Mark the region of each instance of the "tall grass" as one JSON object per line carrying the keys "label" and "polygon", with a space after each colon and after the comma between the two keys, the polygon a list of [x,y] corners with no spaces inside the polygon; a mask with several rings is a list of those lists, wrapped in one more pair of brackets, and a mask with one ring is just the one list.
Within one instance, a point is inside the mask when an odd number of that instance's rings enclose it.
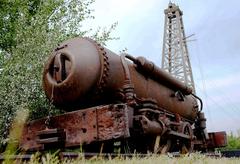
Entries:
{"label": "tall grass", "polygon": [[12,161],[9,157],[12,155],[16,154],[18,150],[18,147],[19,141],[22,135],[22,131],[25,123],[28,117],[29,113],[28,109],[23,105],[21,106],[19,106],[19,110],[16,111],[16,115],[13,121],[10,131],[8,143],[5,152],[3,153],[5,160],[4,164],[5,163],[9,164],[13,162]]}
{"label": "tall grass", "polygon": [[[103,158],[100,156],[96,156],[88,159],[84,158],[85,157],[81,155],[76,159],[61,159],[57,156],[54,154],[46,154],[40,157],[38,153],[32,156],[30,160],[31,161],[23,162],[21,163],[32,164],[42,163],[45,164],[82,164],[80,163],[89,164],[141,164],[157,164],[161,163],[174,164],[179,164],[184,163],[182,164],[196,163],[203,164],[201,163],[208,164],[206,163],[215,164],[223,163],[226,164],[236,164],[240,163],[240,158],[220,158],[208,157],[204,155],[196,153],[197,154],[191,154],[183,155],[180,157],[174,157],[170,154],[166,155],[150,155],[146,157],[141,157],[137,156],[137,155],[131,158],[124,158],[120,156],[115,158],[107,157],[109,158]],[[18,163],[20,163],[19,160]]]}

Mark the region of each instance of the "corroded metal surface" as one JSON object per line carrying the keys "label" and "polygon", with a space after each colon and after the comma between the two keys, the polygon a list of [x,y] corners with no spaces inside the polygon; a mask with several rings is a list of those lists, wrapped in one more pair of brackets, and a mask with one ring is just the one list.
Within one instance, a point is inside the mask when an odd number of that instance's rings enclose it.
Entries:
{"label": "corroded metal surface", "polygon": [[223,132],[216,132],[208,133],[209,137],[208,144],[208,148],[212,148],[221,147],[227,146],[227,135],[225,131],[221,131]]}
{"label": "corroded metal surface", "polygon": [[[186,153],[194,150],[205,151],[207,148],[223,146],[227,137],[219,133],[210,134],[210,139],[206,130],[206,120],[202,112],[202,102],[200,98],[193,94],[191,88],[171,76],[143,57],[136,58],[127,54],[117,55],[89,38],[74,38],[64,42],[57,47],[50,57],[48,62],[45,66],[43,76],[43,84],[46,95],[56,106],[63,109],[68,113],[58,116],[45,118],[31,122],[25,126],[20,146],[23,150],[39,150],[51,148],[64,148],[75,147],[81,145],[86,145],[84,149],[91,152],[95,152],[99,150],[106,152],[113,152],[115,149],[115,141],[120,142],[117,148],[129,152],[138,152],[145,153],[148,151],[159,153],[178,152]],[[197,101],[198,99],[200,103],[200,110]]]}
{"label": "corroded metal surface", "polygon": [[[186,95],[192,92],[191,90],[169,75],[156,66],[151,65],[147,67],[150,63],[145,60],[139,60],[143,67],[119,56],[89,39],[83,38],[75,38],[64,42],[59,46],[64,48],[55,50],[49,60],[45,67],[43,77],[43,84],[45,92],[49,99],[52,99],[54,104],[66,110],[71,111],[81,108],[83,108],[116,102],[125,102],[126,98],[135,94],[138,99],[142,99],[151,98],[156,100],[158,106],[167,110],[173,113],[177,113],[186,118],[191,120],[195,120],[198,110],[196,99],[191,95]],[[131,89],[127,94],[123,92],[130,90]],[[141,68],[146,68],[143,72]]]}
{"label": "corroded metal surface", "polygon": [[135,58],[130,55],[126,55],[126,57],[134,62],[138,67],[138,69],[141,73],[146,74],[152,78],[160,83],[165,85],[174,90],[178,90],[188,95],[192,93],[192,88],[189,87],[183,83],[179,81],[168,73],[161,69],[157,67],[154,63],[149,61],[143,57],[141,57]]}
{"label": "corroded metal surface", "polygon": [[[82,145],[86,144],[90,144],[91,142],[102,141],[113,139],[126,138],[130,136],[129,132],[128,119],[128,109],[126,105],[122,104],[118,104],[114,105],[101,106],[84,110],[80,110],[53,117],[51,119],[51,128],[46,130],[45,122],[46,118],[29,122],[24,128],[23,135],[20,144],[20,148],[24,150],[40,150],[44,149],[44,143],[48,142],[52,143],[56,136],[53,136],[54,132],[57,134],[57,130],[52,130],[51,129],[58,129],[63,129],[65,133],[64,147],[69,147]],[[46,139],[39,142],[39,132],[42,136],[47,133],[51,133],[48,138],[43,138]]]}

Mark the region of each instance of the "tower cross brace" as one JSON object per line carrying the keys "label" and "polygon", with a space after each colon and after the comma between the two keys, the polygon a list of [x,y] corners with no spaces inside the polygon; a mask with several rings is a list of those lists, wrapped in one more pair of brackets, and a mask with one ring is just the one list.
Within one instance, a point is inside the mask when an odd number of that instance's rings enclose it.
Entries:
{"label": "tower cross brace", "polygon": [[178,6],[170,2],[167,9],[164,10],[165,15],[164,34],[163,40],[162,59],[162,69],[163,69],[193,89],[193,93],[195,93],[195,88],[190,61],[188,51],[187,45],[186,41],[187,42],[184,29],[183,21],[182,17],[183,13]]}

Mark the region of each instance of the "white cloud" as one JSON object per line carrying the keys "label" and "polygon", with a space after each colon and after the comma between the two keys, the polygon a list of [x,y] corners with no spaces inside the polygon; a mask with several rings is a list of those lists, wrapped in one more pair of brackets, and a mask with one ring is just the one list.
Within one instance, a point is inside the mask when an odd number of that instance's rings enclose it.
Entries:
{"label": "white cloud", "polygon": [[211,78],[206,79],[205,84],[206,82],[206,90],[210,91],[215,90],[224,89],[237,86],[237,84],[240,88],[240,72],[235,72],[229,75],[220,75],[219,77]]}
{"label": "white cloud", "polygon": [[240,128],[240,124],[238,124],[238,122],[236,120],[229,117],[228,118],[220,119],[215,119],[209,120],[208,118],[207,122],[207,126],[208,132],[225,131],[228,133],[234,132],[232,133],[236,134],[239,133]]}
{"label": "white cloud", "polygon": [[[239,104],[240,93],[238,92],[240,85],[240,78],[239,60],[239,48],[238,43],[239,37],[239,30],[237,31],[239,24],[239,10],[231,8],[239,6],[239,1],[231,0],[227,3],[223,1],[214,0],[208,3],[199,0],[186,2],[178,0],[178,3],[184,14],[183,18],[186,32],[195,33],[199,46],[197,50],[198,54],[190,54],[190,58],[197,56],[201,61],[202,72],[206,75],[205,80],[205,88],[200,87],[199,91],[203,91],[207,93],[198,93],[204,99],[205,109],[207,118],[211,117],[208,123],[208,127],[213,130],[236,129],[240,128],[231,117],[224,115],[219,107],[228,109],[228,105],[234,105]],[[150,0],[146,1],[134,0],[98,0],[93,4],[96,19],[87,25],[91,27],[104,26],[108,26],[117,21],[119,23],[117,28],[112,35],[119,36],[121,40],[109,42],[107,47],[115,52],[117,52],[127,47],[129,51],[132,55],[142,55],[155,62],[159,62],[161,58],[162,40],[164,15],[163,11],[167,6],[169,0]],[[197,77],[195,78],[198,85],[200,83]],[[222,125],[223,120],[227,122]],[[200,76],[199,73],[194,77]],[[226,20],[232,22],[230,24]],[[194,42],[190,44],[198,44]]]}
{"label": "white cloud", "polygon": [[[116,29],[113,33],[113,35],[121,38],[117,41],[111,41],[107,43],[107,47],[115,52],[118,52],[126,47],[134,55],[144,51],[142,49],[146,48],[149,46],[144,47],[141,45],[145,42],[145,38],[152,38],[152,36],[147,36],[153,34],[152,32],[153,30],[148,28],[152,28],[156,26],[156,21],[160,21],[157,26],[163,26],[163,21],[164,16],[163,12],[164,8],[166,8],[168,1],[150,0],[146,1],[132,0],[124,0],[120,1],[112,0],[97,0],[93,5],[94,10],[95,20],[90,22],[88,22],[88,26],[94,27],[101,26],[108,26],[115,22],[118,22],[118,25]],[[150,39],[147,43],[152,44]],[[159,47],[163,46],[159,42]],[[148,54],[139,54],[142,55],[150,55]],[[163,31],[161,29],[161,34]]]}

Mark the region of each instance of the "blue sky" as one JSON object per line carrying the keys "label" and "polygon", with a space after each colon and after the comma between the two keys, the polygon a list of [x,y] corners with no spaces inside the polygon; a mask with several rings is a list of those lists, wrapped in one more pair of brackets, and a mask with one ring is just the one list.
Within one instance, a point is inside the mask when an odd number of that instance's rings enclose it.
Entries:
{"label": "blue sky", "polygon": [[[196,34],[191,38],[197,40],[188,43],[189,51],[197,93],[204,100],[204,111],[208,120],[207,125],[209,131],[216,131],[223,130],[236,132],[240,127],[240,94],[239,90],[240,84],[240,1],[236,0],[213,0],[209,1],[199,0],[174,0],[179,6],[183,12],[183,18],[186,35]],[[118,25],[112,36],[120,37],[120,39],[115,41],[111,41],[107,43],[107,48],[117,53],[125,48],[128,48],[128,53],[134,56],[143,56],[153,61],[156,65],[160,66],[161,58],[164,24],[164,15],[163,10],[168,7],[169,0],[149,0],[145,1],[135,0],[98,0],[91,6],[94,10],[95,20],[87,23],[87,26],[97,27],[98,26],[108,26],[117,21]]]}

